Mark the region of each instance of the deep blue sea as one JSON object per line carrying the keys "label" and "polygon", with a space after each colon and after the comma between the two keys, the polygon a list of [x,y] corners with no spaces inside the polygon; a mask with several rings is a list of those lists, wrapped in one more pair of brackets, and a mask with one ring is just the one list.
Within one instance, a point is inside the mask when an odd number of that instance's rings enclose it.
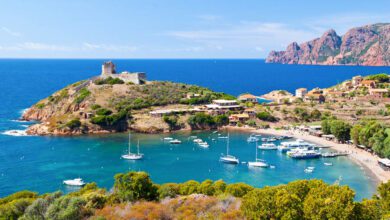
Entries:
{"label": "deep blue sea", "polygon": [[[245,182],[256,186],[275,185],[303,178],[319,178],[331,183],[341,178],[341,184],[347,184],[357,192],[357,199],[371,196],[375,191],[375,182],[368,172],[347,158],[296,161],[276,152],[261,152],[260,157],[275,165],[275,169],[250,169],[245,165],[231,166],[218,163],[219,155],[225,151],[225,140],[211,141],[213,134],[206,132],[194,134],[210,141],[210,149],[201,149],[188,140],[189,133],[180,133],[172,135],[184,141],[181,145],[172,146],[161,141],[162,135],[149,135],[133,134],[133,142],[139,139],[141,143],[141,151],[146,154],[143,161],[131,162],[120,159],[120,155],[125,152],[127,144],[127,134],[72,137],[48,137],[0,135],[0,197],[24,189],[33,190],[41,193],[59,190],[67,191],[74,190],[61,185],[64,179],[80,177],[89,182],[93,181],[108,189],[112,186],[114,174],[131,170],[141,170],[149,172],[153,180],[158,183],[171,182],[181,182],[191,179],[199,180],[210,179],[223,179],[228,182]],[[299,87],[328,87],[358,74],[365,75],[390,71],[389,67],[333,66],[318,66],[265,64],[263,60],[141,60],[114,60],[118,71],[145,71],[149,80],[164,80],[194,84],[235,95],[246,92],[260,95],[276,89],[284,89],[292,92]],[[0,64],[0,134],[13,129],[22,130],[29,124],[16,121],[20,116],[23,110],[67,85],[99,74],[103,60],[75,60],[1,59]],[[245,141],[249,134],[245,133],[231,133],[231,153],[237,156],[243,161],[254,160],[255,147]],[[302,171],[308,166],[316,166],[315,171],[309,175]],[[326,161],[332,162],[333,166],[329,167],[322,165]]]}

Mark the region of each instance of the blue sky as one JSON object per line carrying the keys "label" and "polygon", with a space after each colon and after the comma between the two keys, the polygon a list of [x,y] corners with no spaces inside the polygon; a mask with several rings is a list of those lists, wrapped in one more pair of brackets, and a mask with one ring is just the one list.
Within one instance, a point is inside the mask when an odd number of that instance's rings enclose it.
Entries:
{"label": "blue sky", "polygon": [[5,58],[265,58],[271,49],[282,50],[292,41],[303,42],[319,36],[328,29],[333,28],[339,34],[344,34],[349,28],[377,22],[390,22],[390,1],[368,1],[346,0],[311,1],[295,0],[275,1],[245,0],[239,1],[217,0],[117,0],[110,1],[92,0],[55,0],[19,1],[3,0],[0,12],[0,57]]}

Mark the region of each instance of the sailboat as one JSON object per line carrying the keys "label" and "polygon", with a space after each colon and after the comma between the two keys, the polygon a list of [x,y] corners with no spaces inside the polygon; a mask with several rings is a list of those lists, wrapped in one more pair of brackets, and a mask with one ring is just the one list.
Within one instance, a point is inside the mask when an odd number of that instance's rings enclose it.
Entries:
{"label": "sailboat", "polygon": [[233,164],[237,164],[239,163],[239,159],[234,156],[230,155],[229,154],[229,135],[228,133],[227,140],[227,152],[225,156],[221,156],[220,159],[221,162],[226,163]]}
{"label": "sailboat", "polygon": [[143,154],[140,154],[139,149],[139,141],[138,139],[137,148],[137,153],[131,153],[131,140],[130,142],[131,138],[130,134],[129,132],[128,148],[128,154],[125,154],[121,156],[123,159],[132,160],[139,160],[143,158]]}
{"label": "sailboat", "polygon": [[265,168],[269,166],[267,163],[264,163],[266,162],[260,159],[258,159],[258,150],[257,141],[256,143],[256,154],[255,161],[251,162],[248,162],[248,166],[251,167],[260,167]]}

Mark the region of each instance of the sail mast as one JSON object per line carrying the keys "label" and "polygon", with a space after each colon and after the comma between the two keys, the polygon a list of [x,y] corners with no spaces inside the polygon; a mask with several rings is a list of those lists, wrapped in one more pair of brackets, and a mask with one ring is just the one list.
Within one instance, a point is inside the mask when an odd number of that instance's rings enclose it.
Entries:
{"label": "sail mast", "polygon": [[256,150],[256,160],[257,162],[258,154],[258,142],[256,140],[256,146],[255,144]]}
{"label": "sail mast", "polygon": [[229,155],[229,139],[230,137],[228,132],[227,145],[227,155]]}
{"label": "sail mast", "polygon": [[138,156],[140,154],[139,149],[139,140],[138,138],[137,146],[137,150]]}
{"label": "sail mast", "polygon": [[130,150],[131,146],[131,140],[130,131],[129,133],[128,140],[129,138],[128,143],[128,151],[130,155],[131,152],[131,148]]}

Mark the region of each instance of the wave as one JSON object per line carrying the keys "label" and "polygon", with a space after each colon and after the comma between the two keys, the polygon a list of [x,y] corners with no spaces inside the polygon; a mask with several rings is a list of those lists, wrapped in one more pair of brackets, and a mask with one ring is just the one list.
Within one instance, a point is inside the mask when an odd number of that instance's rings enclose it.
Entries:
{"label": "wave", "polygon": [[24,108],[26,109],[22,109],[18,112],[22,115],[30,108]]}
{"label": "wave", "polygon": [[5,131],[0,134],[6,135],[15,136],[31,136],[27,134],[26,130],[7,130],[9,131]]}
{"label": "wave", "polygon": [[9,121],[20,123],[26,123],[30,121],[18,119],[12,119]]}

